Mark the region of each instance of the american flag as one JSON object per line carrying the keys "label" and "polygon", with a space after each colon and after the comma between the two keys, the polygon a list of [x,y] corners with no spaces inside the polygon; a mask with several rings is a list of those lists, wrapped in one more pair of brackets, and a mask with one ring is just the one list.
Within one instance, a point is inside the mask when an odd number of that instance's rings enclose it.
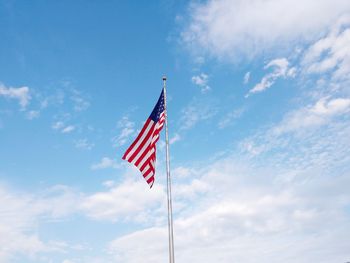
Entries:
{"label": "american flag", "polygon": [[133,164],[139,169],[149,186],[152,188],[155,178],[156,147],[156,143],[159,139],[159,134],[164,126],[165,118],[165,110],[164,91],[163,89],[160,96],[151,114],[146,121],[142,129],[133,143],[129,147],[126,151],[122,158],[123,159]]}

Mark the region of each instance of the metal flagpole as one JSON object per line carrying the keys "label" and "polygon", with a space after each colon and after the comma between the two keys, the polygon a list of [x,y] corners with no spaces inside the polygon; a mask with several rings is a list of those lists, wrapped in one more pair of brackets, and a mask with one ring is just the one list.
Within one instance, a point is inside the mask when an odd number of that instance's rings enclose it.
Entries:
{"label": "metal flagpole", "polygon": [[169,245],[169,262],[171,263],[175,263],[174,256],[174,248],[173,227],[172,208],[171,191],[171,187],[170,168],[169,147],[168,128],[167,117],[167,109],[166,88],[166,76],[163,76],[163,85],[164,95],[165,117],[165,124],[166,146],[166,161],[167,183],[167,193],[168,215],[168,223]]}

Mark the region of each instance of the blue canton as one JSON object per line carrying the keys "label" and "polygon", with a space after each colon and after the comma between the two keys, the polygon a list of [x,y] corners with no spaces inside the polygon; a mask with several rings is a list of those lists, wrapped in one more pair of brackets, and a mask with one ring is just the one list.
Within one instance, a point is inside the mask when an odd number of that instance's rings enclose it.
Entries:
{"label": "blue canton", "polygon": [[154,108],[149,118],[153,120],[154,122],[158,122],[158,121],[160,118],[161,113],[163,112],[165,108],[164,101],[164,91],[163,89],[157,103]]}

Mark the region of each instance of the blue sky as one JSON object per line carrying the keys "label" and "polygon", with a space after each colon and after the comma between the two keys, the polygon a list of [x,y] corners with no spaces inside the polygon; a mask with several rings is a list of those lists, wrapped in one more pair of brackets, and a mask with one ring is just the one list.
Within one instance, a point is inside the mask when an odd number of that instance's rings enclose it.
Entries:
{"label": "blue sky", "polygon": [[297,1],[288,0],[146,1],[18,1],[2,0],[0,7],[0,262],[51,262],[56,263],[105,262],[165,262],[167,258],[167,225],[164,136],[158,143],[156,183],[151,190],[136,169],[120,158],[135,137],[158,99],[162,86],[162,75],[167,74],[169,127],[170,137],[176,262],[257,262],[257,258],[263,262],[346,262],[350,260],[350,196],[348,188],[350,181],[350,5],[347,0]]}

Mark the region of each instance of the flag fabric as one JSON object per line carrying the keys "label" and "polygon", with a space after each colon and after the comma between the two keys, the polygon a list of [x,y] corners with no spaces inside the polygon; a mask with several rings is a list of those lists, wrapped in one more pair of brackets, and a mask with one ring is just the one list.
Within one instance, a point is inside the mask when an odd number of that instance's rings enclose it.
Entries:
{"label": "flag fabric", "polygon": [[163,89],[157,103],[154,108],[134,142],[128,148],[122,158],[123,159],[133,164],[139,169],[151,189],[155,180],[156,147],[156,144],[159,139],[159,135],[164,125],[165,119],[165,108],[164,91]]}

